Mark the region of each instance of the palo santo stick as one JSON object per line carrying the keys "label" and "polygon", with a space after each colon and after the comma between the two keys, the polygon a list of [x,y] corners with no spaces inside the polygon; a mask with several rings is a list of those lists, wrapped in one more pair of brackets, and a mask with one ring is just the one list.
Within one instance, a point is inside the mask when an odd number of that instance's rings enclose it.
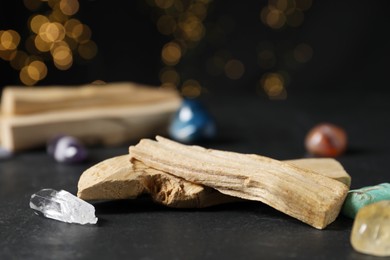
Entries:
{"label": "palo santo stick", "polygon": [[132,159],[139,160],[149,167],[160,170],[185,179],[191,182],[214,188],[224,194],[250,200],[257,200],[319,229],[324,228],[338,216],[340,209],[348,191],[348,187],[340,182],[318,174],[310,170],[297,167],[291,164],[260,156],[250,156],[237,153],[214,150],[196,146],[186,146],[157,136],[157,142],[149,139],[143,139],[135,146],[130,147],[130,155]]}
{"label": "palo santo stick", "polygon": [[351,184],[351,178],[349,174],[345,171],[343,167],[339,162],[334,159],[330,158],[304,158],[306,159],[292,160],[287,160],[283,162],[290,163],[298,167],[312,170],[322,175],[339,181],[345,184],[349,188]]}
{"label": "palo santo stick", "polygon": [[[83,172],[78,183],[78,195],[81,199],[88,200],[111,200],[135,198],[144,193],[148,193],[157,202],[171,207],[186,208],[201,208],[226,203],[239,201],[240,199],[223,194],[211,188],[205,187],[201,185],[195,184],[161,171],[145,166],[142,162],[135,160],[132,165],[129,161],[130,155],[122,155],[102,161]],[[288,162],[297,165],[303,165],[308,169],[312,169],[325,176],[329,173],[332,177],[336,171],[337,177],[344,176],[343,180],[350,178],[341,165],[336,160],[328,158],[312,158],[308,159],[289,160]],[[328,171],[332,169],[335,171]]]}
{"label": "palo santo stick", "polygon": [[[0,124],[1,146],[10,151],[18,151],[44,145],[50,137],[60,134],[67,134],[79,138],[87,144],[100,143],[107,145],[114,145],[164,132],[170,119],[181,103],[181,99],[176,91],[164,91],[160,89],[155,89],[140,87],[135,88],[131,87],[131,94],[140,100],[130,103],[115,103],[112,97],[110,105],[101,103],[102,94],[106,93],[112,86],[103,86],[90,97],[86,99],[73,97],[72,102],[68,103],[64,100],[60,101],[57,97],[59,106],[52,110],[45,110],[55,108],[55,104],[50,101],[44,101],[44,90],[39,90],[39,98],[25,106],[36,112],[40,109],[46,111],[39,113],[16,115],[2,115]],[[83,100],[88,104],[78,107],[64,107],[81,102]],[[76,94],[81,92],[89,88],[74,89]],[[57,95],[58,89],[52,91]],[[51,89],[45,89],[50,93]],[[130,102],[131,98],[126,98]]]}
{"label": "palo santo stick", "polygon": [[150,194],[154,201],[171,207],[182,208],[201,208],[224,203],[238,201],[239,199],[225,195],[213,189],[189,182],[181,178],[148,167],[139,161],[135,161],[132,165],[129,161],[129,155],[122,155],[102,161],[86,170],[81,176],[78,183],[78,197],[85,200],[111,200],[135,198],[142,194],[146,193]]}
{"label": "palo santo stick", "polygon": [[56,111],[61,110],[77,110],[94,108],[126,106],[137,106],[143,104],[169,100],[178,98],[178,94],[174,91],[158,89],[152,87],[144,86],[128,82],[121,83],[111,83],[103,85],[63,86],[50,86],[29,88],[23,87],[6,87],[3,91],[2,95],[1,110],[3,115],[22,115]]}

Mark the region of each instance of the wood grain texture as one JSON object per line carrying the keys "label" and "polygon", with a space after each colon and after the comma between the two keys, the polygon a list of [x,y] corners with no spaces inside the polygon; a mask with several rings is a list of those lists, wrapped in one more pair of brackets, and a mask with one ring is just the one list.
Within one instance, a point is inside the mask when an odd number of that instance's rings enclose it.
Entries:
{"label": "wood grain texture", "polygon": [[170,119],[181,103],[181,99],[176,91],[170,91],[134,85],[115,85],[93,86],[74,88],[57,88],[6,89],[2,101],[3,112],[0,123],[1,145],[11,151],[18,151],[45,145],[48,139],[59,134],[67,134],[79,138],[88,145],[93,144],[115,145],[165,132]]}
{"label": "wood grain texture", "polygon": [[260,201],[272,207],[319,229],[323,229],[337,217],[349,188],[343,183],[321,175],[311,170],[298,167],[290,163],[286,163],[258,155],[248,155],[230,152],[208,149],[198,146],[191,146],[183,145],[161,137],[157,137],[157,141],[146,139],[141,140],[136,146],[129,147],[132,160],[139,160],[149,167],[160,170],[195,183],[213,188],[224,194],[244,199]]}
{"label": "wood grain texture", "polygon": [[[95,165],[84,171],[79,180],[78,185],[78,195],[81,199],[88,200],[114,200],[135,198],[145,193],[150,194],[154,201],[170,207],[183,208],[200,208],[227,203],[239,201],[241,199],[223,194],[214,189],[186,181],[185,179],[174,176],[165,172],[148,167],[140,161],[135,160],[130,164],[130,155],[122,155],[105,160]],[[341,181],[350,178],[341,165],[336,160],[328,158],[313,158],[307,159],[288,160],[287,162],[313,170],[320,174],[334,178],[336,172],[336,179],[343,175]]]}
{"label": "wood grain texture", "polygon": [[129,106],[135,106],[173,99],[177,99],[177,92],[165,89],[158,89],[155,87],[147,86],[129,82],[120,82],[101,85],[64,86],[26,87],[7,87],[3,90],[2,97],[1,108],[2,114],[6,116],[13,115],[22,115],[65,110],[68,111],[95,108]]}

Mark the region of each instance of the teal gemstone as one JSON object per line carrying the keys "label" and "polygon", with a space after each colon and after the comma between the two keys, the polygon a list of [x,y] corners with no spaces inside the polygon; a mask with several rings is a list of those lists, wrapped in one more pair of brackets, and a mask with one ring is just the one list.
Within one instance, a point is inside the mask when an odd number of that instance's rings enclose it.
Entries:
{"label": "teal gemstone", "polygon": [[390,183],[384,183],[373,186],[364,187],[362,188],[349,191],[344,203],[342,210],[342,214],[351,218],[355,218],[358,211],[363,207],[370,204],[381,201],[386,200],[390,200]]}

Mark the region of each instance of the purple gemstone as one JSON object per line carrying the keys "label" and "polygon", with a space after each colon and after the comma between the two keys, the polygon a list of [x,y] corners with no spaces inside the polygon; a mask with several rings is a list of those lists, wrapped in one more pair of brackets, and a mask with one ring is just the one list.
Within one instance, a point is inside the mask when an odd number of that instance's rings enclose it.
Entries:
{"label": "purple gemstone", "polygon": [[87,151],[83,144],[77,139],[71,136],[61,135],[63,136],[57,136],[52,139],[48,142],[47,149],[48,154],[54,157],[55,161],[66,163],[76,163],[84,161],[87,157]]}
{"label": "purple gemstone", "polygon": [[12,152],[11,152],[8,150],[0,146],[0,160],[4,159],[8,159],[8,158],[12,157]]}

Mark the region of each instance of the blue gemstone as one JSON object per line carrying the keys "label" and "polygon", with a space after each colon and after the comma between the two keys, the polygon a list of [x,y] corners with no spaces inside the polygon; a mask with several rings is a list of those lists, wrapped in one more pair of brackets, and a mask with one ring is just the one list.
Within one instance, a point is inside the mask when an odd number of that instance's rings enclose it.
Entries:
{"label": "blue gemstone", "polygon": [[216,134],[216,126],[215,121],[210,114],[200,102],[192,99],[184,99],[179,109],[176,113],[173,119],[169,128],[169,133],[172,138],[180,142],[187,143],[193,143],[199,141],[215,138]]}

